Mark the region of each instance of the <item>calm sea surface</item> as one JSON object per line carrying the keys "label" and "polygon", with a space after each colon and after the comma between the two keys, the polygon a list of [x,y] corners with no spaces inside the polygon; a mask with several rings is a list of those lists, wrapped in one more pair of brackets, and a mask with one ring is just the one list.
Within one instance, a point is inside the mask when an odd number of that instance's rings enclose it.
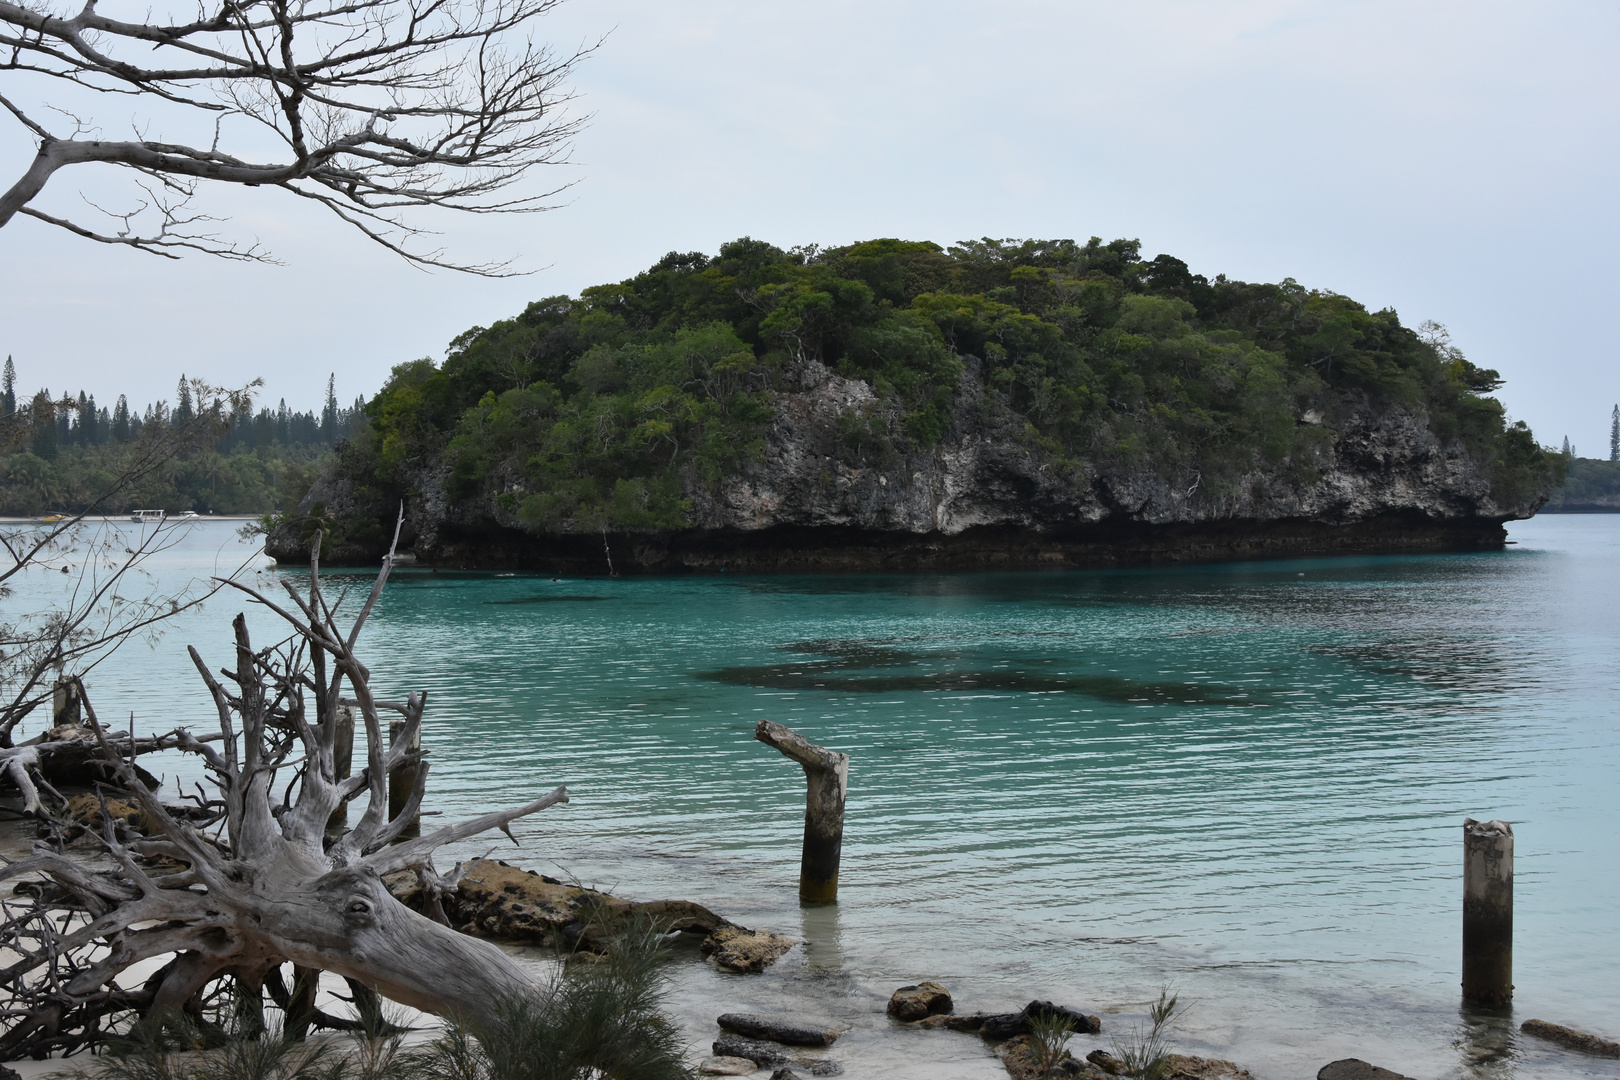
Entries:
{"label": "calm sea surface", "polygon": [[[563,782],[574,800],[517,825],[521,851],[500,837],[453,851],[440,864],[484,852],[641,899],[692,898],[748,926],[779,930],[808,942],[763,977],[723,977],[693,960],[676,965],[677,1009],[694,1042],[710,1040],[717,1011],[785,1006],[857,1022],[843,1050],[852,1076],[1004,1076],[973,1038],[943,1032],[886,1034],[880,1007],[895,985],[935,977],[954,990],[958,1012],[1015,1008],[1038,996],[1105,1011],[1103,1038],[1076,1040],[1082,1053],[1129,1029],[1164,983],[1194,1004],[1175,1036],[1179,1049],[1235,1059],[1261,1078],[1308,1077],[1334,1057],[1358,1056],[1419,1077],[1617,1076],[1620,1066],[1544,1050],[1497,1021],[1459,1014],[1461,820],[1507,818],[1517,831],[1516,1012],[1620,1037],[1620,724],[1620,516],[1554,516],[1512,526],[1513,547],[1494,554],[1323,559],[1118,571],[1002,574],[576,579],[399,570],[367,635],[376,684],[387,696],[429,690],[430,809],[451,817],[523,800]],[[239,598],[220,596],[151,643],[130,644],[89,681],[99,712],[157,730],[212,713],[182,648],[190,642],[221,665]],[[772,718],[852,757],[840,905],[802,912],[795,897],[804,785],[798,768],[751,737],[759,718]],[[251,555],[225,523],[204,523],[152,566],[162,582],[205,575]],[[16,611],[62,586],[38,573],[6,605]],[[259,557],[246,576],[264,584],[281,576]]]}

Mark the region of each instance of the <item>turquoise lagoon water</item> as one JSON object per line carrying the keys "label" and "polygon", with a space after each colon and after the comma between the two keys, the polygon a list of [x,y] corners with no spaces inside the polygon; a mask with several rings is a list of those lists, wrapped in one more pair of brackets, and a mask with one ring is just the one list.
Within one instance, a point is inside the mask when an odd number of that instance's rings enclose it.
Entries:
{"label": "turquoise lagoon water", "polygon": [[[425,743],[432,751],[429,810],[466,816],[567,783],[574,801],[516,825],[521,851],[500,838],[462,845],[441,862],[485,853],[644,899],[691,898],[747,925],[778,930],[807,942],[763,977],[725,977],[694,961],[675,964],[676,1010],[695,1044],[713,1038],[713,1015],[731,1008],[789,1008],[847,1019],[858,1027],[841,1045],[851,1076],[1004,1076],[973,1038],[947,1033],[887,1033],[881,1005],[895,985],[933,977],[952,987],[960,1011],[1015,1008],[1038,996],[1104,1011],[1104,1048],[1167,983],[1193,1004],[1175,1037],[1179,1049],[1235,1059],[1263,1078],[1306,1077],[1335,1057],[1361,1056],[1418,1077],[1615,1076],[1620,1067],[1552,1051],[1514,1033],[1506,1020],[1459,1013],[1461,822],[1467,816],[1509,819],[1517,830],[1516,1012],[1619,1036],[1620,783],[1620,516],[1557,516],[1515,524],[1507,552],[1442,556],[1341,558],[1065,573],[577,579],[399,570],[367,635],[376,685],[387,694],[429,690]],[[89,686],[101,712],[156,729],[211,714],[181,645],[193,642],[220,664],[237,598],[220,596],[151,644],[132,644],[96,672]],[[798,768],[751,737],[759,718],[772,718],[853,757],[839,905],[801,911],[795,894],[804,787]],[[206,574],[247,554],[223,523],[205,523],[153,566],[160,579]],[[8,603],[21,604],[59,587],[41,575]],[[281,575],[260,557],[248,576],[264,584]]]}

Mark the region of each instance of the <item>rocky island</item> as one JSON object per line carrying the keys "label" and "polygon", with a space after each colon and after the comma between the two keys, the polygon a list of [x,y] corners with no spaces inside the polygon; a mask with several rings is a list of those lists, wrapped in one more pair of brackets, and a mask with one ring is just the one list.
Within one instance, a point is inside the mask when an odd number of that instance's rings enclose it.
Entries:
{"label": "rocky island", "polygon": [[920,570],[1073,566],[1319,553],[1464,550],[1500,546],[1506,521],[1533,515],[1562,476],[1563,456],[1546,450],[1490,396],[1500,378],[1470,363],[1434,322],[1412,329],[1333,291],[1205,278],[1167,254],[1144,260],[1135,241],[979,241],[951,247],[892,240],[786,251],[745,237],[708,255],[673,253],[635,278],[533,303],[518,317],[458,336],[444,360],[402,363],[366,409],[367,422],[292,510],[272,520],[266,550],[280,561],[301,564],[319,527],[326,564],[375,562],[386,549],[401,502],[407,509],[403,542],[424,565],[579,573],[802,570]]}

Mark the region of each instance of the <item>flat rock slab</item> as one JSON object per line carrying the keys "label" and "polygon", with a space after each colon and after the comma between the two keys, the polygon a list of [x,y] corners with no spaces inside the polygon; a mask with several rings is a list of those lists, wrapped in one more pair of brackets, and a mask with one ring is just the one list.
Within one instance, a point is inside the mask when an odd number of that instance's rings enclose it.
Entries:
{"label": "flat rock slab", "polygon": [[721,1056],[706,1058],[698,1064],[698,1073],[706,1075],[748,1075],[758,1070],[760,1066],[751,1059],[741,1057]]}
{"label": "flat rock slab", "polygon": [[1358,1059],[1350,1058],[1332,1062],[1322,1067],[1317,1074],[1317,1080],[1412,1080],[1408,1077]]}
{"label": "flat rock slab", "polygon": [[717,1057],[745,1058],[759,1065],[775,1067],[786,1066],[806,1075],[817,1076],[836,1076],[842,1073],[842,1067],[829,1059],[805,1056],[791,1051],[780,1043],[749,1038],[731,1033],[723,1033],[712,1045],[712,1052]]}
{"label": "flat rock slab", "polygon": [[1521,1025],[1521,1032],[1555,1043],[1568,1049],[1594,1056],[1606,1058],[1620,1058],[1620,1043],[1582,1032],[1571,1028],[1537,1019],[1529,1019]]}
{"label": "flat rock slab", "polygon": [[725,1031],[750,1038],[798,1046],[823,1047],[829,1046],[848,1030],[847,1026],[834,1024],[828,1021],[808,1020],[787,1016],[775,1016],[751,1013],[726,1013],[717,1017],[717,1023]]}
{"label": "flat rock slab", "polygon": [[938,982],[925,981],[918,984],[900,987],[893,994],[887,1006],[887,1015],[904,1022],[915,1022],[931,1015],[946,1014],[953,1012],[954,1004],[948,989]]}

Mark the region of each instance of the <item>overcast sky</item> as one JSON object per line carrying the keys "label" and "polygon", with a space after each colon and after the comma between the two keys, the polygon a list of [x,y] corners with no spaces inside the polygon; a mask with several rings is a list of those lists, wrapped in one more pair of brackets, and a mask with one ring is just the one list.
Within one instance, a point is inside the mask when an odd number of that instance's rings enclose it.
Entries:
{"label": "overcast sky", "polygon": [[[1399,312],[1408,325],[1435,318],[1474,361],[1504,374],[1503,401],[1548,444],[1569,436],[1584,455],[1607,456],[1609,409],[1620,397],[1612,330],[1619,288],[1620,6],[1591,3],[1233,0],[1223,2],[779,3],[660,0],[571,0],[542,27],[561,46],[610,35],[573,83],[593,119],[574,147],[574,164],[543,179],[576,182],[557,211],[533,217],[439,221],[450,253],[468,259],[517,256],[535,275],[499,281],[411,269],[336,223],[275,192],[236,190],[210,200],[238,235],[261,238],[287,265],[239,265],[197,256],[178,263],[92,244],[20,217],[0,232],[0,352],[14,356],[22,388],[168,399],[181,372],[229,385],[262,376],[267,401],[316,408],[329,371],[343,400],[374,392],[393,363],[442,353],[460,331],[517,313],[529,300],[628,277],[670,250],[705,250],[745,234],[786,246],[893,236],[947,243],[973,237],[1140,237],[1145,254],[1174,253],[1198,272],[1266,282],[1288,277]],[[0,187],[20,176],[33,150],[14,125],[0,129]],[[52,205],[67,209],[98,180],[63,171],[52,182]],[[135,17],[146,5],[104,0],[99,11]],[[139,116],[99,116],[115,131]]]}

